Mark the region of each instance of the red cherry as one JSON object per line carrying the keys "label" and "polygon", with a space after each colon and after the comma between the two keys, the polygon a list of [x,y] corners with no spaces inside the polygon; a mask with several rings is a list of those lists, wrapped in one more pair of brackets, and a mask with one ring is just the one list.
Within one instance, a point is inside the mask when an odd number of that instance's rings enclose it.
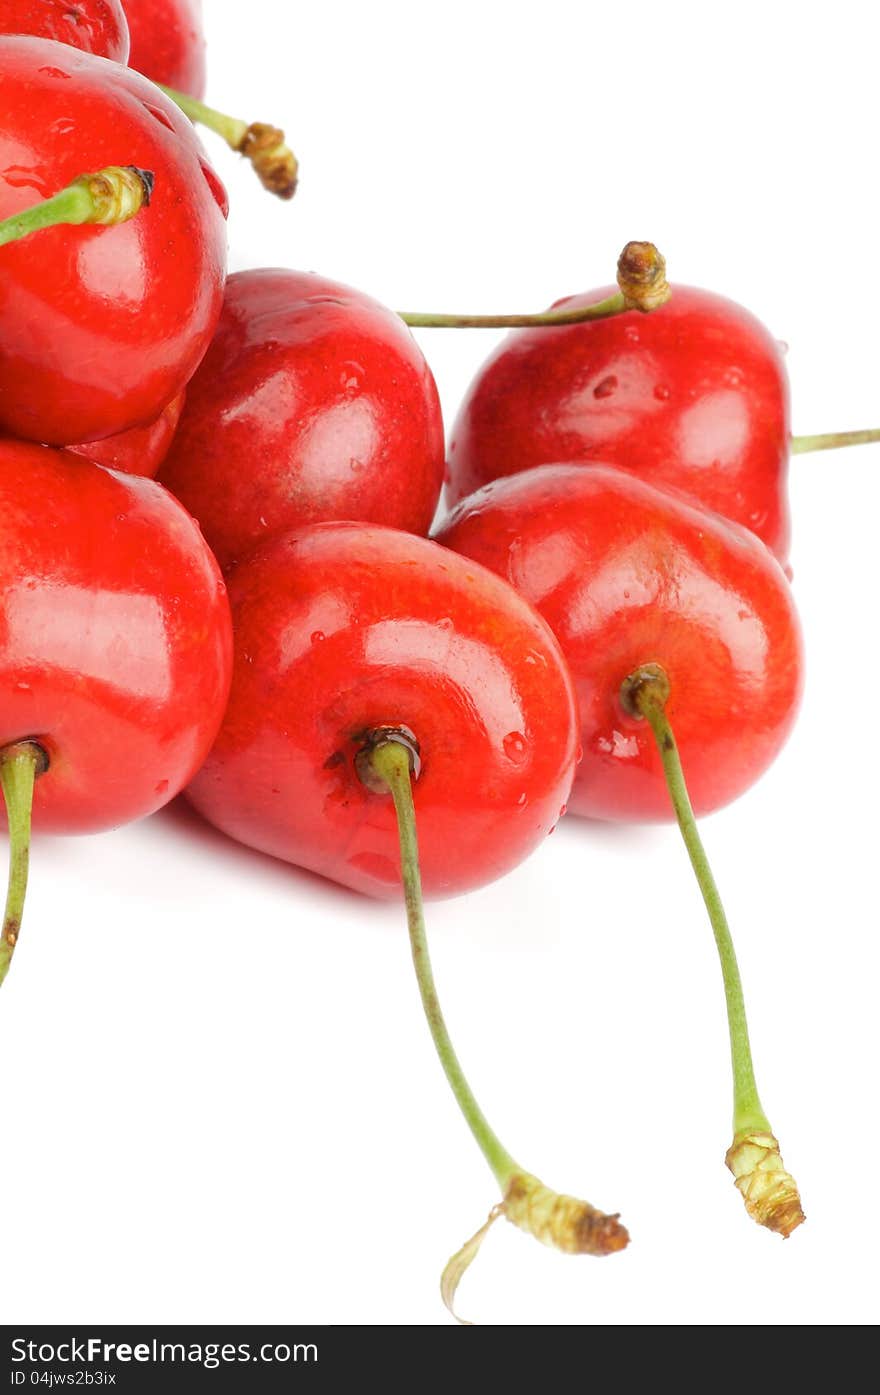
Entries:
{"label": "red cherry", "polygon": [[130,66],[155,82],[170,86],[197,98],[204,97],[206,80],[205,47],[200,0],[123,0],[123,6],[128,22],[131,38]]}
{"label": "red cherry", "polygon": [[231,672],[231,635],[227,599],[217,566],[191,517],[155,482],[116,474],[66,453],[10,440],[0,443],[0,749],[25,740],[37,741],[49,757],[49,771],[36,782],[33,821],[38,828],[73,834],[108,828],[151,813],[172,799],[200,765],[214,738],[223,713]]}
{"label": "red cherry", "polygon": [[230,582],[236,649],[232,696],[217,744],[187,793],[204,816],[238,840],[375,896],[399,895],[403,883],[413,961],[429,1029],[455,1097],[503,1193],[487,1224],[448,1262],[440,1288],[451,1310],[459,1279],[474,1257],[489,1226],[499,1216],[568,1253],[610,1254],[626,1246],[628,1235],[617,1219],[583,1201],[552,1192],[516,1162],[493,1133],[468,1084],[446,1027],[431,968],[422,907],[422,882],[430,895],[450,895],[493,879],[519,862],[554,825],[571,782],[575,758],[575,715],[570,681],[558,646],[541,618],[499,578],[419,537],[354,523],[325,523],[274,540],[233,571]]}
{"label": "red cherry", "polygon": [[155,477],[170,448],[185,403],[185,390],[168,405],[156,420],[147,426],[136,428],[102,440],[66,447],[71,451],[104,466],[127,473],[151,478]]}
{"label": "red cherry", "polygon": [[583,754],[569,807],[578,812],[609,818],[660,817],[674,811],[712,924],[726,995],[733,1067],[734,1139],[725,1157],[752,1219],[786,1237],[805,1219],[796,1183],[785,1169],[755,1082],[742,986],[728,924],[695,821],[689,788],[698,807],[713,808],[746,789],[774,757],[792,722],[801,686],[802,659],[799,629],[789,587],[777,562],[754,534],[611,467],[571,465],[536,468],[486,486],[456,509],[439,536],[449,546],[501,573],[538,607],[559,638],[576,682]]}
{"label": "red cherry", "polygon": [[155,174],[152,202],[130,221],[115,227],[50,227],[3,250],[3,300],[0,304],[0,429],[27,439],[74,445],[150,423],[181,390],[206,351],[220,310],[225,268],[225,196],[185,117],[145,79],[118,65],[39,38],[0,38],[0,79],[5,103],[0,145],[0,218],[8,217],[61,190],[83,172],[123,161]]}
{"label": "red cherry", "polygon": [[125,64],[129,55],[129,30],[120,0],[51,0],[3,0],[0,16],[0,33],[37,36],[62,42],[84,51]]}
{"label": "red cherry", "polygon": [[[781,347],[747,310],[711,292],[678,286],[667,303],[645,315],[634,312],[565,327],[520,329],[507,337],[475,377],[453,429],[449,457],[449,496],[455,502],[490,481],[537,465],[563,461],[599,461],[632,471],[652,484],[673,487],[758,534],[783,562],[787,559],[790,531],[786,488],[789,441],[789,390]],[[566,309],[602,300],[612,292],[608,288],[559,302]]]}
{"label": "red cherry", "polygon": [[302,524],[342,519],[378,522],[411,532],[428,532],[442,485],[444,444],[440,406],[434,379],[412,335],[395,314],[359,292],[312,274],[265,268],[230,276],[220,323],[208,353],[188,388],[186,408],[160,478],[196,517],[223,567],[243,557],[258,544]]}
{"label": "red cherry", "polygon": [[430,895],[452,895],[492,880],[519,863],[555,825],[571,785],[576,741],[571,685],[556,642],[531,608],[498,578],[426,540],[384,528],[339,522],[314,526],[266,545],[229,575],[236,649],[233,689],[217,744],[187,793],[201,814],[237,840],[377,897],[400,895],[400,864],[393,807],[362,785],[355,761],[372,729],[408,728],[418,744],[421,769],[415,790],[425,888]]}
{"label": "red cherry", "polygon": [[576,813],[607,819],[662,819],[672,815],[660,759],[647,724],[625,708],[620,691],[628,676],[645,664],[662,664],[670,683],[669,707],[696,811],[705,813],[737,797],[758,778],[777,754],[792,726],[802,685],[802,646],[791,590],[778,564],[754,534],[616,469],[599,466],[556,465],[534,469],[485,487],[456,508],[437,534],[440,542],[501,574],[540,610],[560,641],[574,677],[578,697],[583,753],[569,806]]}

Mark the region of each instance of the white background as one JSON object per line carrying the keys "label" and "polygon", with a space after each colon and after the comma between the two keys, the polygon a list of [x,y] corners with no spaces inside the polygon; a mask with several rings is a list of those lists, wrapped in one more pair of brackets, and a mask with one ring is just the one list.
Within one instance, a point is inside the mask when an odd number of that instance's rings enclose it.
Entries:
{"label": "white background", "polygon": [[[877,539],[880,448],[796,458],[792,468],[795,586],[808,640],[808,691],[795,737],[762,783],[704,829],[738,943],[763,1099],[801,1188],[809,1221],[786,1243],[749,1222],[722,1159],[730,1137],[730,1085],[722,991],[711,936],[675,830],[597,828],[569,819],[520,871],[475,895],[428,909],[436,973],[460,1054],[492,1123],[519,1160],[554,1185],[621,1212],[634,1237],[627,1253],[602,1261],[561,1257],[499,1223],[461,1290],[463,1312],[484,1324],[843,1324],[876,1319],[878,742]],[[96,838],[36,842],[26,927],[0,1010],[5,1135],[2,1280],[4,1321],[446,1323],[437,1285],[442,1264],[497,1200],[494,1183],[456,1110],[421,1019],[400,909],[369,903],[225,841],[178,805],[145,824]],[[207,137],[231,193],[231,266],[291,265],[338,277],[399,308],[537,310],[559,296],[608,282],[624,241],[650,237],[667,255],[670,276],[739,298],[789,343],[796,432],[880,424],[876,322],[876,31],[863,4],[570,4],[250,1],[208,0],[209,93],[219,106],[284,124],[303,162],[295,203],[277,206]],[[448,417],[496,335],[423,333]]]}

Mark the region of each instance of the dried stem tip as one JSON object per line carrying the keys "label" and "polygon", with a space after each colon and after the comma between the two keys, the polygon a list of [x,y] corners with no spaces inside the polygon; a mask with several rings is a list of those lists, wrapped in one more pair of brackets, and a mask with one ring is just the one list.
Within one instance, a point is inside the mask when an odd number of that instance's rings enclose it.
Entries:
{"label": "dried stem tip", "polygon": [[90,175],[83,175],[73,184],[82,186],[88,193],[94,209],[85,221],[96,224],[109,225],[125,222],[132,218],[145,206],[149,205],[154,185],[154,175],[135,166],[119,167],[112,166]]}
{"label": "dried stem tip", "polygon": [[666,262],[653,243],[633,241],[627,244],[618,260],[617,275],[618,285],[628,308],[648,313],[669,301],[671,292],[666,279]]}
{"label": "dried stem tip", "polygon": [[485,1238],[495,1221],[503,1217],[541,1242],[565,1253],[604,1256],[622,1250],[629,1242],[629,1234],[616,1215],[603,1213],[584,1201],[549,1189],[534,1175],[517,1170],[509,1178],[502,1202],[494,1207],[485,1223],[448,1261],[441,1278],[441,1293],[445,1304],[456,1320],[465,1325],[471,1325],[456,1312],[455,1299],[459,1283],[478,1253]]}
{"label": "dried stem tip", "polygon": [[726,1163],[735,1178],[735,1184],[742,1195],[749,1215],[759,1224],[779,1233],[785,1238],[805,1220],[796,1183],[790,1173],[785,1170],[776,1138],[768,1132],[744,1131],[737,1134],[726,1156]]}
{"label": "dried stem tip", "polygon": [[552,1190],[529,1173],[517,1173],[511,1178],[505,1194],[502,1210],[507,1220],[545,1244],[566,1253],[603,1256],[623,1249],[629,1242],[628,1232],[620,1222],[618,1214],[609,1215],[598,1210],[587,1202]]}
{"label": "dried stem tip", "polygon": [[286,143],[283,131],[269,124],[254,121],[247,127],[236,148],[252,165],[264,187],[281,199],[288,200],[294,196],[298,180],[298,163],[293,152]]}

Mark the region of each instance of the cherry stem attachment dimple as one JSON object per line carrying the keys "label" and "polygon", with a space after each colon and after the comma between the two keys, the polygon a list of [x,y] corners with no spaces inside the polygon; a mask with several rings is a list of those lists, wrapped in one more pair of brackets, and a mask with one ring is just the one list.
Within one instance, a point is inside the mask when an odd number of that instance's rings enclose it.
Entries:
{"label": "cherry stem attachment dimple", "polygon": [[0,947],[0,985],[4,981],[19,937],[28,879],[32,807],[35,780],[48,768],[48,758],[43,747],[34,741],[26,740],[0,748],[0,783],[6,807],[9,836],[9,866],[8,885]]}
{"label": "cherry stem attachment dimple", "polygon": [[221,112],[186,94],[158,83],[160,88],[184,113],[194,123],[206,127],[221,137],[232,150],[250,161],[264,188],[283,200],[291,200],[296,190],[298,179],[298,161],[286,142],[284,131],[268,123],[254,122],[249,123]]}
{"label": "cherry stem attachment dimple", "polygon": [[682,837],[708,913],[719,956],[727,1008],[733,1076],[734,1112],[734,1141],[725,1158],[754,1220],[787,1236],[804,1218],[795,1181],[784,1169],[776,1140],[761,1104],[755,1079],[742,983],[728,921],[697,826],[675,737],[667,711],[670,688],[668,676],[660,665],[649,663],[631,673],[621,687],[621,700],[627,711],[648,721],[660,755],[667,787]]}
{"label": "cherry stem attachment dimple", "polygon": [[624,249],[618,261],[617,276],[619,291],[603,300],[586,306],[552,309],[544,312],[517,314],[440,314],[413,312],[400,312],[400,318],[411,328],[518,328],[563,326],[609,318],[631,310],[647,313],[666,303],[671,294],[665,275],[665,260],[652,243],[630,242]]}
{"label": "cherry stem attachment dimple", "polygon": [[150,202],[154,184],[154,174],[134,166],[110,166],[96,173],[82,175],[54,196],[0,221],[0,247],[47,228],[63,225],[98,224],[108,226],[128,221]]}
{"label": "cherry stem attachment dimple", "polygon": [[419,751],[413,738],[403,728],[375,728],[357,757],[357,769],[362,782],[375,793],[391,793],[397,819],[403,886],[412,957],[426,1019],[447,1080],[476,1141],[495,1176],[504,1197],[484,1224],[448,1262],[441,1280],[441,1293],[448,1308],[455,1316],[454,1299],[460,1279],[476,1255],[489,1228],[500,1215],[545,1243],[569,1253],[609,1254],[626,1246],[629,1236],[616,1215],[607,1215],[581,1200],[554,1192],[519,1166],[494,1133],[471,1090],[452,1043],[436,990],[425,927],[416,820],[412,782]]}
{"label": "cherry stem attachment dimple", "polygon": [[873,443],[880,441],[880,428],[871,428],[858,430],[821,434],[792,436],[790,443],[791,454],[808,453]]}

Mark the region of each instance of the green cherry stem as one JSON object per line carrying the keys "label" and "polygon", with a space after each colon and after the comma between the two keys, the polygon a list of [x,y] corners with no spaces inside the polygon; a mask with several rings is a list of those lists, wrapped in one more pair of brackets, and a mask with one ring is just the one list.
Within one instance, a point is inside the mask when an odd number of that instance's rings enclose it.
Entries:
{"label": "green cherry stem", "polygon": [[783,1165],[778,1145],[760,1101],[754,1073],[742,984],[729,924],[697,826],[675,738],[666,709],[669,692],[669,679],[660,665],[646,664],[628,676],[620,692],[625,709],[649,722],[661,758],[665,779],[680,831],[708,913],[718,951],[726,999],[733,1077],[734,1110],[733,1115],[734,1139],[725,1159],[753,1220],[787,1237],[804,1219],[796,1184]]}
{"label": "green cherry stem", "polygon": [[160,88],[184,113],[194,123],[206,127],[221,137],[232,150],[250,161],[264,187],[283,200],[290,200],[295,192],[298,180],[298,161],[286,143],[284,131],[266,123],[255,122],[249,123],[221,112],[186,94],[159,83]]}
{"label": "green cherry stem", "polygon": [[622,294],[617,293],[601,301],[587,306],[564,310],[560,309],[536,313],[486,314],[399,312],[401,318],[411,328],[513,328],[569,325],[611,317],[622,313],[629,308]]}
{"label": "green cherry stem", "polygon": [[605,1215],[586,1202],[553,1191],[519,1166],[492,1130],[469,1085],[449,1035],[436,988],[426,934],[420,874],[417,829],[412,783],[418,760],[418,747],[411,734],[399,728],[381,727],[371,731],[356,761],[360,780],[376,794],[391,794],[397,819],[405,904],[413,963],[427,1023],[447,1079],[467,1123],[499,1185],[503,1198],[477,1233],[449,1260],[441,1280],[441,1291],[447,1307],[455,1316],[454,1297],[461,1277],[475,1257],[489,1228],[500,1215],[543,1242],[569,1253],[609,1254],[626,1246],[629,1236],[616,1215]]}
{"label": "green cherry stem", "polygon": [[48,759],[42,746],[33,741],[21,741],[0,749],[0,783],[6,808],[9,837],[9,868],[8,885],[0,947],[0,985],[5,979],[20,932],[28,879],[32,805],[35,780],[48,768]]}
{"label": "green cherry stem", "polygon": [[411,328],[503,328],[564,326],[608,318],[633,310],[647,313],[666,303],[671,293],[666,280],[664,259],[653,244],[645,242],[629,242],[618,260],[617,276],[619,291],[599,302],[575,308],[560,308],[538,313],[510,314],[439,314],[415,312],[400,312],[400,317]]}
{"label": "green cherry stem", "polygon": [[94,174],[82,175],[57,194],[14,215],[0,221],[0,247],[47,228],[62,225],[80,225],[91,224],[112,225],[130,220],[150,201],[154,182],[153,174],[133,166],[122,167],[110,166]]}
{"label": "green cherry stem", "polygon": [[790,442],[791,454],[809,453],[857,445],[868,444],[880,441],[880,428],[875,428],[822,434],[793,436]]}

